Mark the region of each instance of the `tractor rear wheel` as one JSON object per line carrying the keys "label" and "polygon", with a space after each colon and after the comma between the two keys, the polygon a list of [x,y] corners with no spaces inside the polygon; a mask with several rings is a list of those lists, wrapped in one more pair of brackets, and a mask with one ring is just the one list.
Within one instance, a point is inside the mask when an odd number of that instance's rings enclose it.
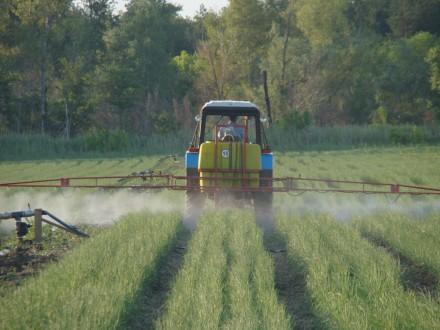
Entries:
{"label": "tractor rear wheel", "polygon": [[203,209],[205,197],[202,192],[196,191],[186,191],[186,202],[184,216],[182,222],[185,227],[190,230],[195,230],[199,221]]}

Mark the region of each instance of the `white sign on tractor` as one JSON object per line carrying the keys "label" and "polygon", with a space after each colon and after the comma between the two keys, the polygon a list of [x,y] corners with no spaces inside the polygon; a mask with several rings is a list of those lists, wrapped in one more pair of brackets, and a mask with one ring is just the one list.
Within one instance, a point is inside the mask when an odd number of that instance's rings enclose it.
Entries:
{"label": "white sign on tractor", "polygon": [[224,149],[223,151],[222,149],[222,157],[225,158],[229,158],[229,151],[228,149]]}

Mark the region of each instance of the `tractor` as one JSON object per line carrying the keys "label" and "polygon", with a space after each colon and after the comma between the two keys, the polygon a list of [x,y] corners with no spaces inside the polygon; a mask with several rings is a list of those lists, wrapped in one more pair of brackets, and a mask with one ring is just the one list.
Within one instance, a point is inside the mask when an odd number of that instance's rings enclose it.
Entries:
{"label": "tractor", "polygon": [[247,101],[208,101],[195,118],[197,123],[191,144],[185,155],[186,180],[187,186],[184,225],[192,230],[196,225],[204,206],[206,199],[212,199],[217,207],[240,207],[248,205],[254,207],[257,223],[262,227],[268,230],[272,227],[273,219],[272,211],[273,195],[272,187],[273,167],[273,154],[267,142],[263,125],[265,121],[256,105]]}

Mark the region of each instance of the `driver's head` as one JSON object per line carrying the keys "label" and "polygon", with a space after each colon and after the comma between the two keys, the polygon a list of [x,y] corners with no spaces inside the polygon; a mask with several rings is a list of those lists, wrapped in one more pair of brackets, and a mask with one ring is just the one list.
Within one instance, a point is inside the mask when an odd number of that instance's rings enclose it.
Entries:
{"label": "driver's head", "polygon": [[234,139],[234,131],[233,127],[221,127],[219,131],[217,136],[220,141],[225,141],[232,142]]}
{"label": "driver's head", "polygon": [[224,137],[220,140],[223,142],[234,142],[234,138],[233,136],[228,134],[229,135],[222,136]]}

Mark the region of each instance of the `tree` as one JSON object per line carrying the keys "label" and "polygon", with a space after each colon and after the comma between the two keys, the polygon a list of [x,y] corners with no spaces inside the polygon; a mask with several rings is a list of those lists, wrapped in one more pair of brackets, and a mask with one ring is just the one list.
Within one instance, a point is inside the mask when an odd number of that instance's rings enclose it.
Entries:
{"label": "tree", "polygon": [[440,45],[433,47],[429,50],[429,52],[427,58],[427,60],[430,65],[431,75],[430,80],[433,91],[434,90],[440,93]]}
{"label": "tree", "polygon": [[[14,116],[11,110],[13,103],[13,83],[17,78],[17,74],[15,68],[15,59],[19,52],[20,51],[16,44],[15,39],[16,36],[14,27],[12,6],[4,3],[0,12],[0,133],[6,132],[11,124]],[[20,127],[20,118],[16,117],[18,129]]]}
{"label": "tree", "polygon": [[433,33],[440,33],[440,1],[436,0],[392,0],[390,3],[390,16],[388,21],[394,35],[398,37],[409,37],[419,32],[423,31]]}
{"label": "tree", "polygon": [[226,32],[232,45],[231,61],[236,67],[235,73],[238,77],[240,84],[247,84],[251,85],[260,81],[260,75],[259,65],[263,56],[264,56],[268,45],[271,24],[268,13],[265,8],[264,3],[258,0],[230,0],[229,6],[224,13],[224,19]]}
{"label": "tree", "polygon": [[95,128],[120,129],[145,134],[155,131],[160,132],[190,125],[186,118],[192,118],[193,106],[215,98],[249,99],[259,104],[263,104],[262,71],[267,70],[274,118],[288,127],[302,128],[312,118],[316,125],[356,123],[416,123],[431,122],[436,114],[440,117],[440,45],[440,0],[230,0],[229,5],[218,14],[202,8],[193,20],[179,16],[180,8],[163,0],[130,0],[126,11],[116,15],[112,12],[114,0],[0,0],[0,131],[63,133],[67,137]]}
{"label": "tree", "polygon": [[380,106],[387,110],[389,120],[393,123],[422,123],[427,112],[431,111],[439,105],[434,94],[430,88],[430,69],[429,65],[426,61],[429,51],[435,44],[435,39],[430,33],[422,32],[408,39],[404,39],[386,42],[380,49],[379,55],[383,61],[381,65],[384,69],[379,77],[377,77],[377,93],[376,98]]}
{"label": "tree", "polygon": [[65,136],[69,137],[71,132],[76,133],[87,130],[90,125],[90,119],[91,108],[89,100],[91,96],[90,87],[94,78],[93,74],[98,63],[98,54],[105,52],[105,46],[103,38],[105,32],[114,25],[115,20],[111,13],[112,7],[112,0],[84,0],[81,6],[73,6],[58,27],[59,47],[57,60],[54,64],[54,78],[52,84],[59,92],[52,94],[52,102],[57,111],[58,122],[63,124]]}
{"label": "tree", "polygon": [[292,7],[288,7],[284,12],[280,14],[279,25],[274,23],[271,33],[271,42],[266,56],[261,66],[269,72],[270,90],[272,95],[273,111],[273,119],[285,117],[289,111],[300,108],[304,111],[304,106],[298,98],[298,87],[303,84],[311,53],[311,48],[309,42],[298,29],[296,26],[296,18]]}
{"label": "tree", "polygon": [[[129,128],[133,119],[141,116],[143,121],[153,120],[153,116],[149,105],[153,95],[159,95],[153,99],[169,97],[173,91],[174,70],[171,61],[175,54],[176,36],[175,32],[181,22],[176,18],[179,8],[162,0],[150,0],[146,1],[134,0],[127,5],[127,10],[120,18],[119,23],[105,34],[106,50],[96,71],[96,78],[94,83],[95,105],[112,109],[118,118],[118,127]],[[132,116],[128,112],[136,114]]]}
{"label": "tree", "polygon": [[347,17],[344,13],[347,7],[347,1],[343,0],[331,0],[327,1],[313,0],[298,0],[295,4],[296,15],[298,22],[298,26],[304,34],[311,42],[314,45],[327,45],[341,38],[347,37],[350,31],[349,24]]}
{"label": "tree", "polygon": [[47,1],[43,0],[23,1],[16,0],[15,7],[15,13],[20,19],[27,32],[28,39],[23,43],[29,57],[28,60],[37,63],[39,74],[40,107],[41,119],[41,132],[45,133],[47,122],[47,101],[49,74],[49,70],[52,45],[50,44],[52,35],[57,25],[64,17],[71,4],[71,0],[59,0]]}
{"label": "tree", "polygon": [[195,83],[199,73],[198,71],[199,69],[197,65],[197,59],[195,55],[190,55],[187,51],[183,50],[180,55],[176,56],[172,59],[172,64],[177,72],[177,78],[175,84],[175,96],[183,97],[189,93],[192,89]]}
{"label": "tree", "polygon": [[214,13],[206,13],[203,20],[206,33],[206,39],[199,42],[197,52],[198,66],[200,67],[201,73],[196,84],[202,99],[223,99],[228,97],[232,86],[236,85],[236,77],[235,72],[231,57],[234,45],[230,36],[227,32],[225,23],[223,18]]}

